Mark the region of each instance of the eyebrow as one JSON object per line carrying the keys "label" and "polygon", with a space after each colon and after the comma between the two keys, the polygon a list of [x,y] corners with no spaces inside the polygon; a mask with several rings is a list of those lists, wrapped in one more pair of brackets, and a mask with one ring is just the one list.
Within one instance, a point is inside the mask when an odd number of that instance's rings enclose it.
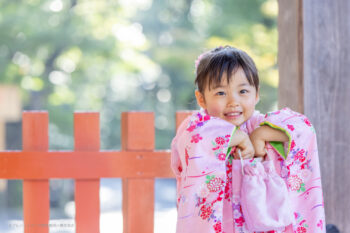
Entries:
{"label": "eyebrow", "polygon": [[[247,83],[242,83],[238,85],[239,87],[244,86],[251,86]],[[214,86],[213,89],[222,88],[224,88],[224,86],[220,85],[216,86]]]}
{"label": "eyebrow", "polygon": [[224,88],[224,86],[220,85],[218,85],[216,86],[211,87],[214,89],[220,88]]}
{"label": "eyebrow", "polygon": [[247,83],[242,83],[237,86],[251,86]]}

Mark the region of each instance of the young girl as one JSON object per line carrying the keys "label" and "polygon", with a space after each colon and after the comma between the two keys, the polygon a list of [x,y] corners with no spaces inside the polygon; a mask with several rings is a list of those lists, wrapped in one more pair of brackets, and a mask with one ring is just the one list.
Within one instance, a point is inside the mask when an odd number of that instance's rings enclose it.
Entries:
{"label": "young girl", "polygon": [[322,190],[315,132],[313,127],[307,118],[303,115],[287,108],[264,115],[254,109],[259,100],[259,79],[257,70],[253,61],[244,51],[226,45],[201,54],[196,62],[196,81],[197,88],[195,94],[200,110],[184,120],[178,129],[171,146],[171,165],[177,180],[177,206],[178,210],[177,233],[197,233],[222,232],[226,233],[241,232],[249,232],[245,223],[245,217],[242,212],[240,190],[241,181],[238,175],[241,167],[236,148],[239,148],[245,161],[254,165],[256,161],[255,157],[264,157],[266,153],[266,148],[273,150],[276,155],[273,159],[277,172],[284,180],[288,188],[289,196],[294,215],[293,222],[282,230],[274,230],[269,232],[294,232],[299,233],[310,232],[314,233],[325,232],[325,223]]}

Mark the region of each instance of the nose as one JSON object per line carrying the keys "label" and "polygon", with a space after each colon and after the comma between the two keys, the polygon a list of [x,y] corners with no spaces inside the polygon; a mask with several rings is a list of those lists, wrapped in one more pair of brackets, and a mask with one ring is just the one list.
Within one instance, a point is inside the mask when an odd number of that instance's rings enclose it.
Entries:
{"label": "nose", "polygon": [[239,97],[234,95],[235,94],[230,94],[229,96],[228,94],[227,105],[229,107],[234,107],[239,105]]}

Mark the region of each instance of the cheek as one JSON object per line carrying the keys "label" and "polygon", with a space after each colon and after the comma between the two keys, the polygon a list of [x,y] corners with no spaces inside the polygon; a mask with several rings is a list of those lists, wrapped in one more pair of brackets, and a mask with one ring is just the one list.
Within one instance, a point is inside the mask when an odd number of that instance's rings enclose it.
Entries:
{"label": "cheek", "polygon": [[255,109],[256,102],[255,99],[249,99],[251,100],[247,101],[245,105],[246,109],[247,110],[254,111]]}
{"label": "cheek", "polygon": [[208,113],[213,116],[219,116],[222,112],[224,109],[221,105],[220,103],[213,103],[209,105],[207,109]]}
{"label": "cheek", "polygon": [[209,114],[213,116],[217,116],[219,111],[218,111],[217,107],[213,106],[210,106],[207,110]]}

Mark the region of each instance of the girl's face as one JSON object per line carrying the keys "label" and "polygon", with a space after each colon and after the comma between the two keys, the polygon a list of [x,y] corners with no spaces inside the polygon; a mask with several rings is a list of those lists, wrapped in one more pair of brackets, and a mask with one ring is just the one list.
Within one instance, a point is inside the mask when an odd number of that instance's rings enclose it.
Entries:
{"label": "girl's face", "polygon": [[223,119],[237,126],[239,126],[249,119],[252,115],[259,100],[259,94],[254,86],[250,85],[242,68],[239,68],[234,74],[233,72],[229,83],[227,83],[227,78],[222,76],[222,80],[219,86],[213,87],[209,90],[208,86],[205,88],[204,95],[196,90],[195,93],[197,102],[202,108],[206,109],[209,115]]}

